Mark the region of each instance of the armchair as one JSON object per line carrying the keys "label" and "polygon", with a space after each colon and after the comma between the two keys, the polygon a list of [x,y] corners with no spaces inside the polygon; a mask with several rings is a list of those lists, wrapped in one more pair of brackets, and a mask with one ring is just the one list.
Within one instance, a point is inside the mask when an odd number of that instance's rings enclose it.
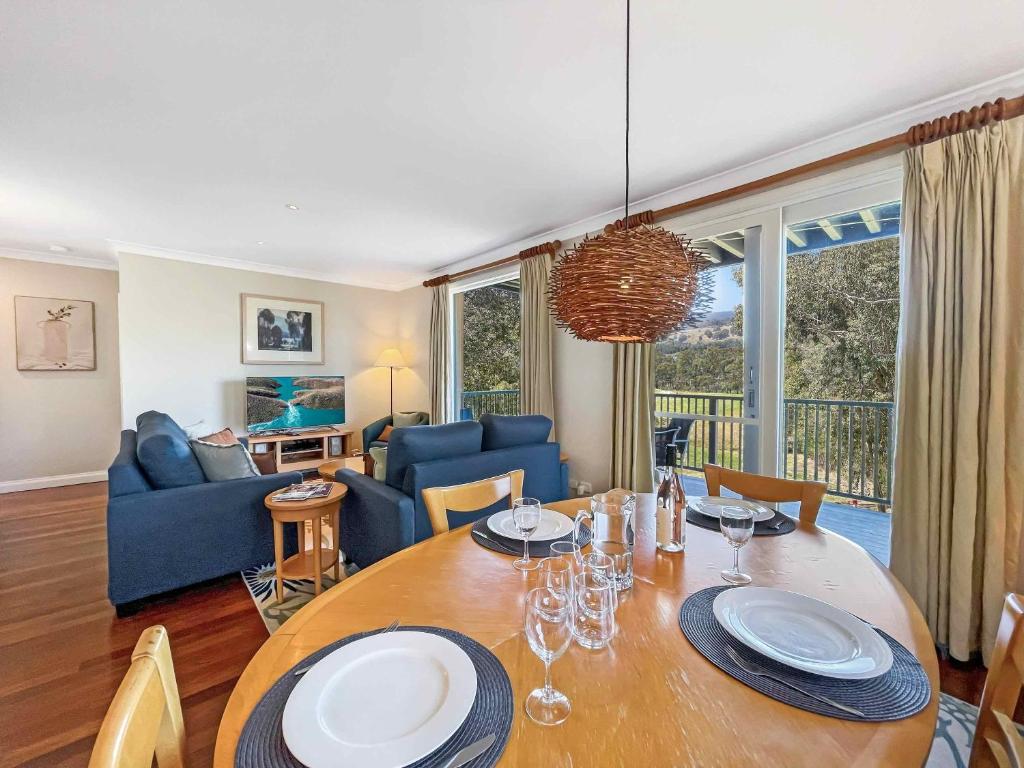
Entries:
{"label": "armchair", "polygon": [[[394,426],[393,414],[377,420],[366,426],[362,431],[362,451],[367,452],[376,443],[380,446],[386,446],[385,442],[379,441],[379,438],[387,425]],[[405,426],[425,425],[429,424],[429,414],[425,412],[414,412],[409,414],[401,414],[407,416],[411,416],[415,415],[417,417],[413,423],[401,425]]]}

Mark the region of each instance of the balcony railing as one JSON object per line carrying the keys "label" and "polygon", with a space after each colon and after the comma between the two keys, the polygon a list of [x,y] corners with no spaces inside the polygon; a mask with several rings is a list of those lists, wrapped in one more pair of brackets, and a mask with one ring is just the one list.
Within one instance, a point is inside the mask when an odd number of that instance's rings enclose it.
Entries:
{"label": "balcony railing", "polygon": [[[889,506],[892,494],[893,430],[893,402],[883,402],[786,398],[783,409],[783,432],[784,438],[783,477],[824,481],[832,495]],[[680,434],[679,439],[688,438],[679,461],[684,468],[700,471],[705,463],[714,463],[734,469],[743,469],[743,396],[699,393],[657,393],[655,410],[662,415],[655,420],[659,427],[667,426],[672,415],[693,419],[688,435]],[[516,416],[519,412],[519,390],[465,391],[462,396],[462,406],[469,409],[474,419],[485,413]]]}
{"label": "balcony railing", "polygon": [[467,391],[462,393],[462,407],[467,408],[471,411],[473,419],[477,419],[482,415],[486,413],[498,415],[519,415],[519,390],[490,390],[488,391]]}
{"label": "balcony railing", "polygon": [[[783,402],[783,477],[827,482],[830,494],[886,506],[891,505],[893,448],[893,402],[884,402],[787,398]],[[665,428],[673,414],[694,420],[680,462],[685,469],[700,470],[705,462],[741,470],[743,453],[743,400],[742,396],[696,393],[658,393],[656,397],[657,425]],[[687,436],[680,433],[678,441]]]}

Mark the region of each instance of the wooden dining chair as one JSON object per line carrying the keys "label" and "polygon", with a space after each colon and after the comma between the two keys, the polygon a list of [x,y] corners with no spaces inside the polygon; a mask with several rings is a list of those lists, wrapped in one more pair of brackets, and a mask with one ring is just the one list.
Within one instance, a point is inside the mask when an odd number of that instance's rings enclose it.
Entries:
{"label": "wooden dining chair", "polygon": [[100,728],[90,759],[89,768],[151,768],[155,755],[158,768],[186,768],[184,725],[167,632],[163,626],[152,626],[143,632],[132,654],[132,663],[117,691]]}
{"label": "wooden dining chair", "polygon": [[722,486],[748,499],[772,503],[781,502],[800,502],[799,517],[802,522],[815,523],[827,486],[825,482],[789,480],[728,469],[715,464],[704,464],[703,467],[709,496],[720,496]]}
{"label": "wooden dining chair", "polygon": [[1024,740],[1012,718],[1024,681],[1024,596],[1010,592],[1005,600],[994,648],[982,695],[970,756],[969,768],[1022,768],[1024,764]]}
{"label": "wooden dining chair", "polygon": [[525,473],[524,470],[518,469],[503,475],[461,485],[424,489],[422,493],[435,536],[450,529],[449,512],[462,513],[479,512],[507,497],[513,500],[522,496]]}

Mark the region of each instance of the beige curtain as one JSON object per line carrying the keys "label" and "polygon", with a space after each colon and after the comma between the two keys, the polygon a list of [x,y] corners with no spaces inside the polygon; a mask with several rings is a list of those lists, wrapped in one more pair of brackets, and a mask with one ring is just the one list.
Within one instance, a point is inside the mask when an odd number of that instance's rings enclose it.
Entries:
{"label": "beige curtain", "polygon": [[653,410],[654,406],[654,367],[653,344],[625,344],[615,343],[614,347],[613,392],[612,472],[611,479],[613,486],[629,489],[635,492],[654,492]]}
{"label": "beige curtain", "polygon": [[[520,412],[524,414],[542,414],[555,421],[552,355],[554,323],[547,304],[549,274],[552,266],[552,256],[548,252],[521,261],[520,270],[521,331],[520,336]],[[554,426],[550,439],[556,440]]]}
{"label": "beige curtain", "polygon": [[972,651],[991,652],[1005,592],[1021,588],[1021,521],[1024,505],[1024,147],[1024,117],[908,150],[905,161],[902,244],[904,264],[891,567],[923,610],[936,641],[964,661]]}
{"label": "beige curtain", "polygon": [[432,286],[432,303],[430,327],[429,372],[430,418],[432,424],[442,424],[451,421],[451,397],[450,386],[452,366],[449,306],[449,285],[445,284]]}

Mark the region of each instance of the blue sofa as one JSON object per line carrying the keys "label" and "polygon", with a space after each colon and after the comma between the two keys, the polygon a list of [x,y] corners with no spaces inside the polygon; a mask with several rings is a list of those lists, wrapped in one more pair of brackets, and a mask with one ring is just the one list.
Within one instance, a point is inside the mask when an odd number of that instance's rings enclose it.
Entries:
{"label": "blue sofa", "polygon": [[[551,420],[542,416],[509,417],[485,415],[478,421],[465,421],[441,425],[396,428],[390,435],[385,483],[349,469],[341,469],[335,477],[349,487],[340,520],[340,544],[348,559],[363,568],[434,534],[422,497],[422,489],[464,483],[499,475],[514,469],[525,470],[524,494],[548,502],[568,498],[568,466],[560,462],[560,446],[547,440],[551,430]],[[488,509],[464,519],[469,522],[492,512]],[[494,507],[509,507],[505,500]]]}
{"label": "blue sofa", "polygon": [[[130,612],[131,603],[153,595],[211,579],[274,560],[272,520],[263,503],[266,493],[302,480],[298,471],[219,482],[208,482],[189,445],[185,432],[168,415],[151,411],[138,416],[135,430],[123,430],[119,453],[108,470],[109,496],[107,509],[108,595],[120,615]],[[288,555],[298,551],[294,526],[286,526],[285,548]]]}

